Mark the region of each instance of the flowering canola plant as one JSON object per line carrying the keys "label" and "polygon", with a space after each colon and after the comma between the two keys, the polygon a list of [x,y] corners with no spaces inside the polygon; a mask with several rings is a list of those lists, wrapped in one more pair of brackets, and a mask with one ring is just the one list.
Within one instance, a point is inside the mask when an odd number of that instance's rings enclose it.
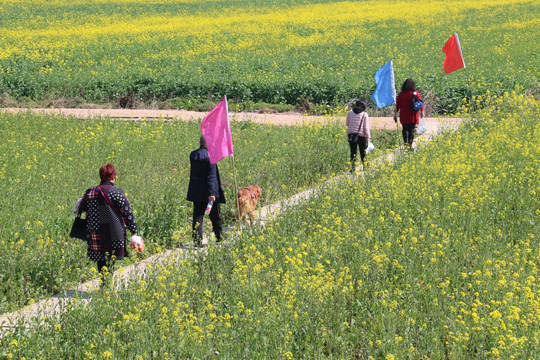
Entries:
{"label": "flowering canola plant", "polygon": [[[25,113],[13,114],[1,112],[0,119],[0,191],[5,194],[0,204],[0,313],[14,309],[96,276],[86,259],[84,242],[67,237],[73,218],[71,211],[76,201],[86,189],[99,183],[98,167],[111,162],[118,170],[117,185],[124,190],[134,210],[146,247],[144,253],[123,262],[128,264],[135,259],[189,242],[192,205],[185,200],[189,178],[189,152],[199,147],[200,119],[188,122],[160,120],[130,122],[107,119],[81,120],[59,116],[34,115]],[[261,205],[283,199],[346,169],[348,157],[344,123],[329,121],[325,123],[288,127],[256,124],[252,122],[232,122],[237,182],[243,186],[258,184],[265,190]],[[222,208],[226,223],[233,222],[235,187],[225,186],[227,205]],[[373,131],[381,153],[395,145],[395,139],[384,131]],[[219,161],[222,181],[234,184],[234,173],[231,158]]]}
{"label": "flowering canola plant", "polygon": [[[0,28],[0,92],[19,100],[72,99],[74,103],[89,101],[111,101],[128,92],[145,101],[185,98],[205,99],[209,96],[216,100],[226,95],[237,101],[300,104],[303,96],[313,103],[339,105],[359,95],[368,98],[375,86],[373,76],[376,70],[389,60],[393,60],[398,85],[407,77],[413,78],[423,93],[434,91],[433,101],[436,112],[455,112],[461,105],[461,99],[483,94],[489,89],[501,95],[504,91],[538,89],[538,64],[535,52],[540,29],[540,10],[533,2],[514,0],[493,0],[478,2],[461,0],[441,1],[403,1],[316,1],[312,0],[274,1],[239,1],[232,3],[224,1],[77,1],[13,0],[0,2],[2,17]],[[444,56],[441,50],[446,40],[455,32],[459,32],[467,69],[448,76],[444,75],[442,67]]]}
{"label": "flowering canola plant", "polygon": [[369,359],[440,358],[534,359],[540,351],[538,195],[540,188],[538,169],[540,124],[537,119],[540,102],[532,97],[511,93],[481,99],[486,107],[470,114],[472,119],[455,131],[447,131],[413,153],[402,154],[394,163],[381,163],[366,177],[345,177],[329,183],[309,203],[287,211],[262,227],[236,235],[221,247],[210,246],[205,254],[181,254],[154,265],[116,293],[96,294],[87,306],[75,302],[61,318],[35,324],[34,330],[14,330],[0,340],[2,356],[33,358],[194,358],[226,357],[247,359],[284,358],[365,358]]}

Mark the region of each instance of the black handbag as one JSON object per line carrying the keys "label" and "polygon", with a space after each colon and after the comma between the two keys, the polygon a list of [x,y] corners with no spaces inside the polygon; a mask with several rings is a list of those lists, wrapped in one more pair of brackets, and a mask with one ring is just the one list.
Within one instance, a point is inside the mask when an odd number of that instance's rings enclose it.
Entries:
{"label": "black handbag", "polygon": [[86,241],[88,240],[87,229],[87,219],[85,218],[81,218],[80,212],[75,219],[72,226],[70,233],[70,237],[75,238]]}
{"label": "black handbag", "polygon": [[358,132],[359,132],[362,126],[364,118],[365,118],[365,113],[362,117],[359,127],[357,132],[352,134],[348,134],[348,142],[357,143],[359,143],[359,136]]}

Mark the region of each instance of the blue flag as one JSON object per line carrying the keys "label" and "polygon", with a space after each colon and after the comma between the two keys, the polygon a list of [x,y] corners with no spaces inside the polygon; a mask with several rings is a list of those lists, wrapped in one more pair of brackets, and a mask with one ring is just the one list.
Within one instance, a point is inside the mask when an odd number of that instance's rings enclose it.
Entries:
{"label": "blue flag", "polygon": [[389,61],[379,69],[377,71],[375,74],[375,78],[377,86],[371,97],[377,106],[377,108],[382,108],[394,104],[396,100],[396,94],[394,76],[393,66],[393,62]]}

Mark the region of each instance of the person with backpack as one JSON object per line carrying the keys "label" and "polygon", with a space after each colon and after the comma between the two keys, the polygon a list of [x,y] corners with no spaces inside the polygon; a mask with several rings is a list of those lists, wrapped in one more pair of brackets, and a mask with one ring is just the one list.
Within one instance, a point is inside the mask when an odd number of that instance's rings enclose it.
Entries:
{"label": "person with backpack", "polygon": [[412,150],[412,145],[416,128],[420,121],[420,118],[424,118],[424,109],[422,99],[420,94],[416,89],[415,82],[409,78],[405,80],[402,86],[401,91],[397,96],[395,108],[394,120],[397,124],[398,114],[399,114],[400,123],[402,124],[402,134],[405,146]]}
{"label": "person with backpack", "polygon": [[355,102],[354,108],[348,112],[346,119],[348,142],[350,146],[351,173],[355,171],[355,162],[357,154],[357,147],[359,148],[361,161],[362,161],[363,169],[365,169],[365,162],[366,150],[371,138],[368,112],[366,112],[367,104],[364,99],[360,99]]}

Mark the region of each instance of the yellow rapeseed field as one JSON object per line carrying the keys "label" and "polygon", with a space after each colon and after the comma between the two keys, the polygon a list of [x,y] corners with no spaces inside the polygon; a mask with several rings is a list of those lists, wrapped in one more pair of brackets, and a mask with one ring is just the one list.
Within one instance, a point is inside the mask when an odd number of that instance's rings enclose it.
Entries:
{"label": "yellow rapeseed field", "polygon": [[[534,51],[540,28],[538,7],[529,1],[451,1],[330,1],[326,2],[292,1],[288,3],[256,1],[249,2],[161,1],[149,3],[145,1],[76,2],[66,1],[1,1],[4,20],[0,25],[0,89],[13,97],[38,99],[64,97],[95,101],[112,99],[132,91],[140,100],[228,96],[232,99],[297,104],[303,95],[316,104],[341,104],[358,95],[369,95],[374,87],[373,74],[384,63],[393,59],[398,84],[407,77],[413,77],[424,92],[432,90],[440,101],[434,108],[439,111],[456,111],[463,97],[470,99],[473,94],[484,94],[487,89],[499,92],[514,90],[516,84],[525,90],[538,87],[538,61]],[[446,40],[456,32],[460,35],[467,68],[447,79],[442,70],[444,55],[441,50]]]}

